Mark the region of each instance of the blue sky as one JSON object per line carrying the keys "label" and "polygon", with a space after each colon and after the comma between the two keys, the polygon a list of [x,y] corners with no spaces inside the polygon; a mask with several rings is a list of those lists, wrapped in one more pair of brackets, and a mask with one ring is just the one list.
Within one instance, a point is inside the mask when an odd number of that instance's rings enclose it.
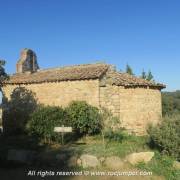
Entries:
{"label": "blue sky", "polygon": [[169,92],[180,88],[180,19],[180,1],[176,0],[83,0],[15,0],[0,0],[0,59],[4,59],[7,61],[6,70],[9,74],[15,72],[15,65],[20,53],[21,49],[25,48],[31,48],[36,52],[39,64],[41,68],[45,68],[61,66],[72,64],[90,63],[100,61],[104,61],[111,64],[115,64],[117,68],[124,70],[127,63],[133,68],[135,74],[140,75],[143,68],[147,71],[151,69],[156,81],[165,83]]}

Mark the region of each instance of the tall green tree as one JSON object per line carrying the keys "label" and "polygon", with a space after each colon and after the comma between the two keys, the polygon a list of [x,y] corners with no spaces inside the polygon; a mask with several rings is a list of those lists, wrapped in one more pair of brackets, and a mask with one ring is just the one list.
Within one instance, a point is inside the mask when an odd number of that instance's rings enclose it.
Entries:
{"label": "tall green tree", "polygon": [[0,60],[0,92],[1,90],[1,89],[3,81],[7,79],[8,77],[8,75],[6,73],[4,68],[5,62],[4,60]]}
{"label": "tall green tree", "polygon": [[130,65],[127,64],[126,67],[126,73],[131,74],[129,75],[134,75],[132,68],[131,69]]}
{"label": "tall green tree", "polygon": [[140,77],[144,79],[149,81],[153,81],[154,79],[152,78],[154,78],[151,71],[149,70],[147,74],[144,70],[144,68]]}
{"label": "tall green tree", "polygon": [[152,81],[154,77],[153,76],[150,70],[149,70],[147,75],[146,80],[151,81]]}
{"label": "tall green tree", "polygon": [[144,68],[141,75],[141,78],[146,79],[147,78],[146,71],[145,73]]}

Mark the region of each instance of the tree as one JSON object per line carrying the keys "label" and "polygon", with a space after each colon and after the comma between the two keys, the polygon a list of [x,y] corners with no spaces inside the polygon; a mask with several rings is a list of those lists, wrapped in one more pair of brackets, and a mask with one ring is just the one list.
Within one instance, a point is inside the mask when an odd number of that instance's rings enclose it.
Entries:
{"label": "tree", "polygon": [[3,101],[3,130],[5,134],[13,134],[20,133],[24,132],[25,128],[31,114],[32,113],[36,110],[37,106],[37,101],[35,97],[35,93],[34,93],[30,90],[27,89],[23,87],[18,87],[14,89],[11,95],[9,100]]}
{"label": "tree", "polygon": [[[40,105],[30,116],[30,118],[26,126],[27,131],[29,134],[37,137],[45,142],[57,141],[58,142],[60,140],[59,135],[59,133],[54,132],[54,127],[59,127],[64,125],[66,126],[70,126],[69,119],[67,115],[67,112],[63,108],[54,106],[46,106]],[[72,137],[74,135],[73,133]],[[65,137],[67,137],[66,134]]]}
{"label": "tree", "polygon": [[144,70],[144,68],[140,77],[141,77],[141,78],[149,81],[153,81],[153,76],[150,70],[149,70],[147,74]]}
{"label": "tree", "polygon": [[101,116],[97,107],[92,106],[88,104],[84,101],[72,101],[66,109],[71,120],[72,126],[76,131],[79,135],[91,135],[99,133],[101,130]]}
{"label": "tree", "polygon": [[146,79],[147,78],[146,71],[145,73],[144,68],[142,72],[141,78]]}
{"label": "tree", "polygon": [[131,74],[129,75],[134,75],[132,68],[127,64],[126,67],[126,73]]}
{"label": "tree", "polygon": [[169,116],[175,114],[180,114],[180,91],[176,91],[174,92],[162,92],[162,104],[163,116],[167,115]]}
{"label": "tree", "polygon": [[5,62],[4,60],[0,60],[0,92],[1,90],[1,89],[3,81],[7,79],[8,77],[8,75],[6,73],[4,68]]}
{"label": "tree", "polygon": [[152,81],[154,77],[153,76],[150,70],[149,71],[147,75],[146,80],[151,81]]}

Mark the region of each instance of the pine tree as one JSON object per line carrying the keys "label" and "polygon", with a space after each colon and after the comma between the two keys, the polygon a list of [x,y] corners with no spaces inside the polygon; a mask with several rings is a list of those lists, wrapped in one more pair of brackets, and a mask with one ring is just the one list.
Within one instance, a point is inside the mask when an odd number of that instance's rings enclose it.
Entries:
{"label": "pine tree", "polygon": [[154,78],[150,70],[149,71],[147,75],[146,80],[151,81],[153,81],[153,77]]}
{"label": "pine tree", "polygon": [[134,75],[132,68],[127,64],[126,67],[126,73],[131,74],[129,75]]}
{"label": "pine tree", "polygon": [[146,79],[147,78],[146,71],[145,73],[144,68],[142,72],[141,78]]}
{"label": "pine tree", "polygon": [[0,92],[1,90],[1,89],[3,81],[7,79],[8,77],[8,75],[7,75],[3,66],[5,65],[5,61],[4,60],[0,60]]}

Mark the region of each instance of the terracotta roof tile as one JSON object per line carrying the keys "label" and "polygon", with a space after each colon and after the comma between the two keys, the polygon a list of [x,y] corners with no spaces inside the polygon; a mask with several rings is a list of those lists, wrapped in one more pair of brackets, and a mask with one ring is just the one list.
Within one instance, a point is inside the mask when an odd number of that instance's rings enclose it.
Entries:
{"label": "terracotta roof tile", "polygon": [[111,78],[114,85],[130,87],[133,86],[146,86],[157,87],[161,89],[166,87],[162,84],[157,84],[153,82],[142,79],[128,74],[110,70],[109,72],[108,69],[110,69],[111,65],[105,64],[100,63],[98,64],[87,64],[83,65],[69,66],[65,67],[48,69],[44,70],[40,70],[36,72],[32,73],[21,73],[15,74],[11,76],[10,77],[8,81],[4,82],[4,84],[23,84],[40,83],[44,82],[65,81],[93,79],[96,79],[101,78],[108,70],[107,76],[107,77]]}
{"label": "terracotta roof tile", "polygon": [[107,74],[109,75],[108,76],[112,78],[113,80],[113,84],[116,85],[120,86],[120,85],[128,87],[135,86],[147,86],[154,87],[165,88],[166,86],[162,84],[156,83],[152,81],[148,81],[144,79],[136,77],[132,75],[126,74],[128,73],[115,72],[111,72]]}
{"label": "terracotta roof tile", "polygon": [[9,80],[4,83],[7,84],[21,84],[36,83],[47,82],[58,81],[77,80],[94,79],[98,79],[102,74],[106,72],[109,66],[110,65],[104,64],[85,64],[87,65],[82,65],[72,66],[57,68],[42,70],[32,73],[20,73],[10,76]]}

